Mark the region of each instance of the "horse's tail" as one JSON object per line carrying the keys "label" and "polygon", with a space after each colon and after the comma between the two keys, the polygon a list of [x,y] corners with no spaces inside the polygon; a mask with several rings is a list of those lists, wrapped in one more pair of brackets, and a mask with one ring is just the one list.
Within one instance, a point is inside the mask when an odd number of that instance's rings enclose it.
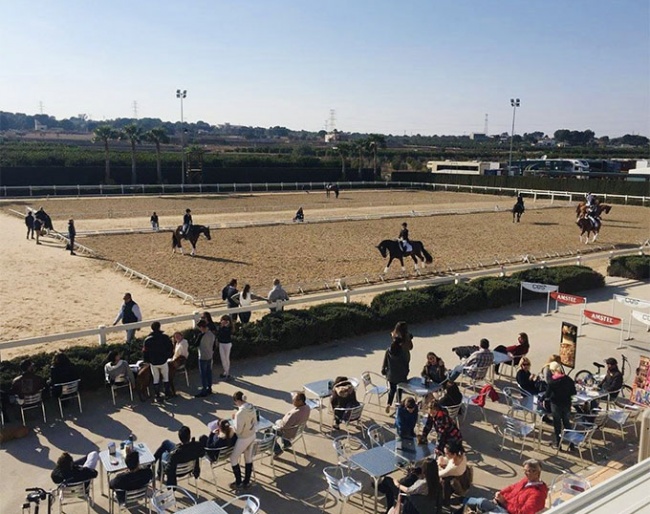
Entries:
{"label": "horse's tail", "polygon": [[433,258],[431,254],[425,249],[423,245],[422,246],[422,252],[425,258],[426,263],[430,264],[431,263],[433,262]]}

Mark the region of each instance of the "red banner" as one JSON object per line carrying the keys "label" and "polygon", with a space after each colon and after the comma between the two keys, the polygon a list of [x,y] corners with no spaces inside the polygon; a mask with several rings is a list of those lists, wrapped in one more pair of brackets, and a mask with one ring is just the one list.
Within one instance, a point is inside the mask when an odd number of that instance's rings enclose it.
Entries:
{"label": "red banner", "polygon": [[584,297],[563,293],[557,292],[553,292],[549,295],[557,301],[564,304],[579,304],[586,303],[586,298]]}
{"label": "red banner", "polygon": [[587,310],[584,310],[584,316],[588,318],[594,322],[601,325],[611,326],[615,326],[621,324],[621,318],[614,317],[610,315],[605,314]]}

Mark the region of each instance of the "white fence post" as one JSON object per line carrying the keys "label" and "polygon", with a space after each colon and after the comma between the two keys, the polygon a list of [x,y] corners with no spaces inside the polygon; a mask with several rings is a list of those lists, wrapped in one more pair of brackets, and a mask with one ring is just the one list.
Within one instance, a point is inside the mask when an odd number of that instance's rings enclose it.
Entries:
{"label": "white fence post", "polygon": [[344,294],[344,302],[345,304],[349,304],[351,301],[350,293],[349,289],[345,289]]}
{"label": "white fence post", "polygon": [[193,328],[197,329],[197,325],[201,317],[201,313],[198,311],[193,311]]}
{"label": "white fence post", "polygon": [[102,346],[106,345],[106,326],[104,325],[99,325],[98,328],[99,332],[98,335],[99,345]]}

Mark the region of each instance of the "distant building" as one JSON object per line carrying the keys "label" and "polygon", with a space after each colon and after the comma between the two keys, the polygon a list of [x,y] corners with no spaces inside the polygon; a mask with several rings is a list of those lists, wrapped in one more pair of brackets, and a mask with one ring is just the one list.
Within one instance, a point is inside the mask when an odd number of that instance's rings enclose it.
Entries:
{"label": "distant building", "polygon": [[34,123],[34,130],[37,131],[46,131],[48,126],[41,123],[37,120],[35,118]]}
{"label": "distant building", "polygon": [[334,130],[325,134],[324,139],[325,143],[337,142],[343,140],[342,135],[338,130],[334,129]]}
{"label": "distant building", "polygon": [[490,139],[488,135],[484,133],[471,133],[470,135],[470,139],[474,141],[482,142],[483,141],[487,141]]}
{"label": "distant building", "polygon": [[536,146],[541,147],[552,147],[556,146],[556,144],[555,140],[546,136],[545,137],[537,141]]}

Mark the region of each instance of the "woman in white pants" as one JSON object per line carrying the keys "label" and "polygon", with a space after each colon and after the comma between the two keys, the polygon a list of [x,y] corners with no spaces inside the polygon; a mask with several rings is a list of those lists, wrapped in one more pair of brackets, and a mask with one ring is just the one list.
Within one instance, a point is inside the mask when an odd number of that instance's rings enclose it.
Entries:
{"label": "woman in white pants", "polygon": [[[232,467],[235,478],[235,482],[230,484],[230,488],[237,490],[242,488],[247,489],[251,486],[250,482],[253,466],[252,462],[254,449],[257,424],[257,413],[255,407],[246,401],[246,397],[242,391],[237,391],[233,396],[233,400],[237,410],[233,415],[233,427],[237,435],[237,440],[230,458],[230,462]],[[242,454],[244,454],[245,464],[245,471],[243,481],[239,461]]]}

